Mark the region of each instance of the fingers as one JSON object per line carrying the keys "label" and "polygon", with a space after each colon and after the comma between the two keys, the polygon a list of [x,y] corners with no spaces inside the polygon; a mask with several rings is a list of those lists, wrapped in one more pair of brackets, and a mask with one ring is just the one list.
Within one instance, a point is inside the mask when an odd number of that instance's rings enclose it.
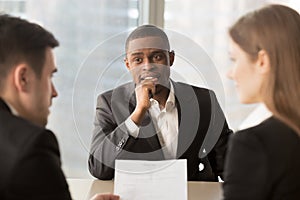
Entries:
{"label": "fingers", "polygon": [[150,98],[153,98],[153,96],[155,93],[156,88],[155,87],[156,84],[154,79],[146,79],[142,81],[141,81],[139,85],[137,85],[135,91],[136,91],[137,107],[139,107],[139,109],[146,110],[150,107]]}
{"label": "fingers", "polygon": [[143,79],[140,83],[140,85],[143,89],[146,94],[149,94],[147,95],[152,97],[150,98],[153,98],[153,96],[155,93],[156,87],[156,83],[157,85],[158,79],[156,78],[151,77],[147,77]]}
{"label": "fingers", "polygon": [[150,107],[151,105],[150,98],[152,98],[156,91],[156,87],[155,87],[157,82],[157,78],[146,78],[141,81],[139,85],[137,85],[135,89],[136,97],[136,106],[131,116],[131,120],[139,126],[143,119],[145,114]]}

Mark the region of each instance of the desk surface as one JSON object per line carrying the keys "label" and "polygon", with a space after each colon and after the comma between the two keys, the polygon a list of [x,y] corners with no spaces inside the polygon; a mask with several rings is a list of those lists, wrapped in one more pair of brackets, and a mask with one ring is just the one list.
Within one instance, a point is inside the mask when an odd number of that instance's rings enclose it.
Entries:
{"label": "desk surface", "polygon": [[[72,197],[75,200],[86,200],[93,196],[94,194],[99,193],[113,193],[113,181],[105,181],[90,179],[67,179]],[[215,182],[188,182],[188,200],[221,200],[222,194],[221,183]]]}

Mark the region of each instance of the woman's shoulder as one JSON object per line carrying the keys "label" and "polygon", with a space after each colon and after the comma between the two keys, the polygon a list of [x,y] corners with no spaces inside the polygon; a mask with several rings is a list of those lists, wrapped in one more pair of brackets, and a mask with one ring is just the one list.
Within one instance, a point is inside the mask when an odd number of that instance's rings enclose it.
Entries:
{"label": "woman's shoulder", "polygon": [[272,116],[272,117],[269,118],[265,120],[256,126],[251,127],[243,130],[238,131],[237,134],[241,134],[246,135],[250,134],[259,137],[266,137],[269,135],[285,134],[290,133],[288,134],[293,134],[296,136],[297,136],[296,132],[287,125],[279,120]]}
{"label": "woman's shoulder", "polygon": [[270,148],[278,146],[289,146],[287,145],[298,146],[300,143],[300,138],[296,132],[291,128],[287,125],[274,117],[270,117],[261,123],[259,125],[242,130],[239,131],[235,133],[233,137],[233,141],[244,141],[248,143],[259,143],[266,148]]}

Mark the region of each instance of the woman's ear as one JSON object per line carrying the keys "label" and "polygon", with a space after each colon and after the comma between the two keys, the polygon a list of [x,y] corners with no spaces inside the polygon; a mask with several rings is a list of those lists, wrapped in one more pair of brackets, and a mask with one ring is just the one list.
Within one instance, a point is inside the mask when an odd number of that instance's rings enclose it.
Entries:
{"label": "woman's ear", "polygon": [[260,50],[258,53],[258,58],[256,62],[256,68],[260,74],[265,74],[269,72],[270,70],[270,61],[268,53],[264,50]]}
{"label": "woman's ear", "polygon": [[17,90],[21,92],[27,92],[28,90],[29,80],[30,70],[28,65],[24,64],[18,64],[14,70],[13,74],[14,80],[14,84]]}

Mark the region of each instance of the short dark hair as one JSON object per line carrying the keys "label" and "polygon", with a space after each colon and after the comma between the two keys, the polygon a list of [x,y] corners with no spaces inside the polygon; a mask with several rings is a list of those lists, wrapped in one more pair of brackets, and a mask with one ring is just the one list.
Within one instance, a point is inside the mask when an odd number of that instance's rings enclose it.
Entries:
{"label": "short dark hair", "polygon": [[46,48],[49,47],[53,48],[58,46],[59,43],[52,34],[37,24],[29,22],[25,20],[18,17],[14,17],[6,14],[0,14],[0,86],[2,86],[2,80],[6,77],[8,72],[13,66],[22,62],[26,62],[34,71],[38,77],[40,77],[44,65]]}
{"label": "short dark hair", "polygon": [[170,46],[168,37],[165,32],[161,29],[153,25],[143,25],[138,27],[130,33],[131,34],[127,37],[125,45],[125,52],[127,52],[128,48],[129,42],[135,39],[147,37],[159,37],[164,41],[166,42],[168,49],[169,50],[170,50]]}

